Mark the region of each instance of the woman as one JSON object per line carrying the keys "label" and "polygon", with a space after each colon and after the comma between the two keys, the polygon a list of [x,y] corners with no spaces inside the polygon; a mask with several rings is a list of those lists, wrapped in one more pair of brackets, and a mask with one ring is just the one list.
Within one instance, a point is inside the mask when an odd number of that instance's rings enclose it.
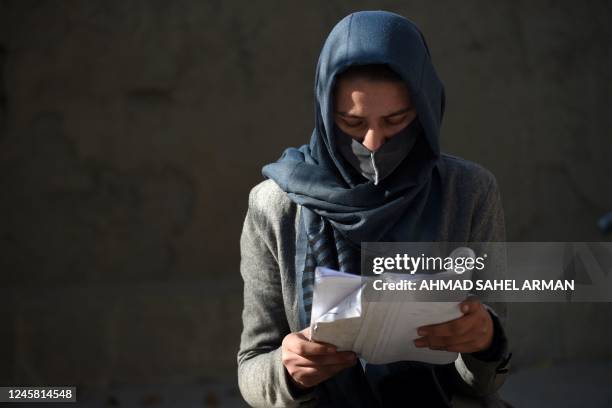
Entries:
{"label": "woman", "polygon": [[424,38],[413,22],[389,12],[358,12],[343,18],[329,34],[319,58],[315,82],[316,102],[315,127],[309,145],[287,149],[279,160],[262,168],[266,179],[252,189],[241,239],[241,272],[244,282],[243,330],[238,358],[240,390],[248,403],[257,406],[457,406],[470,395],[481,404],[496,405],[494,393],[504,379],[507,345],[500,320],[504,310],[487,309],[475,299],[464,303],[463,316],[450,323],[422,328],[416,346],[460,352],[458,360],[449,365],[432,365],[406,361],[376,366],[361,363],[352,351],[337,351],[333,346],[307,340],[314,268],[321,265],[348,272],[359,271],[359,243],[369,241],[428,241],[483,242],[504,240],[503,212],[495,179],[489,171],[465,160],[439,153],[438,136],[445,105],[444,89],[435,72]]}

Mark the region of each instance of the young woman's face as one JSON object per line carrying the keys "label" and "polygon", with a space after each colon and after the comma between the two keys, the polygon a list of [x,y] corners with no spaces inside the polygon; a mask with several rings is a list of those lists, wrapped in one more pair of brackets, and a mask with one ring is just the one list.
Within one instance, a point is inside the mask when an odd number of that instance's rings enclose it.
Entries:
{"label": "young woman's face", "polygon": [[416,116],[416,111],[412,105],[407,88],[404,83],[383,80],[375,81],[359,78],[345,78],[338,81],[334,97],[335,110],[334,115],[336,125],[344,132],[360,142],[371,151],[375,151],[389,138],[396,134],[414,120]]}

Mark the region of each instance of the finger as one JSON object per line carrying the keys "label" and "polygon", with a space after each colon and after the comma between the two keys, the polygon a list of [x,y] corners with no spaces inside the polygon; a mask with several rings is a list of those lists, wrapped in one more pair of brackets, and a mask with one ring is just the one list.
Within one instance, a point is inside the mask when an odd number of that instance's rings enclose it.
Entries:
{"label": "finger", "polygon": [[290,351],[302,356],[311,355],[320,355],[331,354],[336,353],[336,347],[328,344],[312,341],[303,338],[302,336],[296,335],[297,336],[292,336],[286,344],[286,348]]}
{"label": "finger", "polygon": [[461,302],[460,306],[460,310],[465,314],[472,313],[478,311],[483,308],[483,306],[479,299],[476,297],[470,297],[462,302]]}
{"label": "finger", "polygon": [[351,363],[332,365],[312,367],[310,366],[300,366],[293,363],[290,374],[295,381],[304,386],[309,387],[317,384],[333,376],[339,372],[355,364],[355,362]]}
{"label": "finger", "polygon": [[295,363],[302,366],[320,366],[339,365],[352,364],[358,359],[355,353],[351,351],[344,351],[342,352],[338,352],[334,354],[323,355],[319,355],[299,356],[300,357]]}
{"label": "finger", "polygon": [[[428,347],[435,350],[439,350],[458,351],[453,347],[457,346],[468,345],[470,352],[478,351],[486,349],[490,344],[493,333],[489,333],[487,325],[483,323],[467,333],[461,336],[445,337],[426,337],[415,340],[415,345],[418,347]],[[460,351],[464,353],[469,351]]]}
{"label": "finger", "polygon": [[424,337],[442,337],[459,336],[468,332],[472,327],[476,325],[478,318],[475,314],[468,314],[453,320],[443,323],[419,327],[417,331],[418,335]]}
{"label": "finger", "polygon": [[319,341],[311,340],[311,330],[309,326],[301,331],[296,333],[297,334],[304,340],[307,341],[314,342],[325,345],[336,350],[337,348],[336,346],[330,343],[323,342]]}
{"label": "finger", "polygon": [[465,343],[477,341],[481,335],[478,331],[472,330],[467,333],[463,335],[459,336],[435,337],[425,337],[419,338],[414,341],[415,345],[420,348],[427,347],[436,350],[443,350],[448,349],[448,347]]}
{"label": "finger", "polygon": [[[485,346],[492,336],[491,330],[492,326],[489,322],[490,317],[485,313],[475,313],[469,317],[465,316],[467,322],[465,327],[461,329],[456,329],[454,333],[463,333],[445,336],[447,335],[438,336],[434,333],[415,340],[415,346],[420,347],[429,347],[433,349],[443,349],[446,347],[467,342],[482,342]],[[446,330],[441,330],[438,332],[446,332]],[[447,332],[452,333],[452,329]],[[461,332],[466,328],[465,332]]]}
{"label": "finger", "polygon": [[422,338],[415,340],[415,346],[422,348],[426,347],[434,350],[445,350],[450,345],[451,339],[450,337],[425,337],[427,338]]}

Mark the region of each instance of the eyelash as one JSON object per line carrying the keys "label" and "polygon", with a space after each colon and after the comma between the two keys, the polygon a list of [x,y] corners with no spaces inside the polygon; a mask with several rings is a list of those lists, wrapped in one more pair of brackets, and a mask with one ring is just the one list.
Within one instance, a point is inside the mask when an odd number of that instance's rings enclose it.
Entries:
{"label": "eyelash", "polygon": [[[402,119],[389,120],[391,119],[385,119],[386,124],[390,125],[392,126],[401,124],[406,118],[406,116],[404,116],[400,118]],[[363,126],[363,121],[354,122],[350,122],[346,120],[344,121],[347,127],[353,128],[357,128]]]}
{"label": "eyelash", "polygon": [[400,124],[405,121],[406,117],[407,116],[402,116],[401,118],[393,120],[387,119],[384,121],[388,124],[391,125],[396,125]]}
{"label": "eyelash", "polygon": [[346,121],[344,121],[347,127],[353,128],[357,128],[363,126],[363,122],[362,121],[356,122],[349,122],[345,120]]}

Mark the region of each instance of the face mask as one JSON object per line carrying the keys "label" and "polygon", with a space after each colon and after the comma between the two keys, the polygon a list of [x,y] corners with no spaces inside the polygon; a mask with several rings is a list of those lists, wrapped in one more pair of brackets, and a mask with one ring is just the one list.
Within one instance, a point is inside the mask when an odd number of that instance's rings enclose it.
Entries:
{"label": "face mask", "polygon": [[361,143],[349,135],[345,133],[335,124],[334,127],[337,137],[337,144],[339,151],[342,155],[357,171],[376,185],[395,170],[412,149],[420,133],[420,126],[416,123],[419,121],[415,118],[412,122],[403,129],[394,135],[388,138],[386,142],[377,150],[372,152]]}

